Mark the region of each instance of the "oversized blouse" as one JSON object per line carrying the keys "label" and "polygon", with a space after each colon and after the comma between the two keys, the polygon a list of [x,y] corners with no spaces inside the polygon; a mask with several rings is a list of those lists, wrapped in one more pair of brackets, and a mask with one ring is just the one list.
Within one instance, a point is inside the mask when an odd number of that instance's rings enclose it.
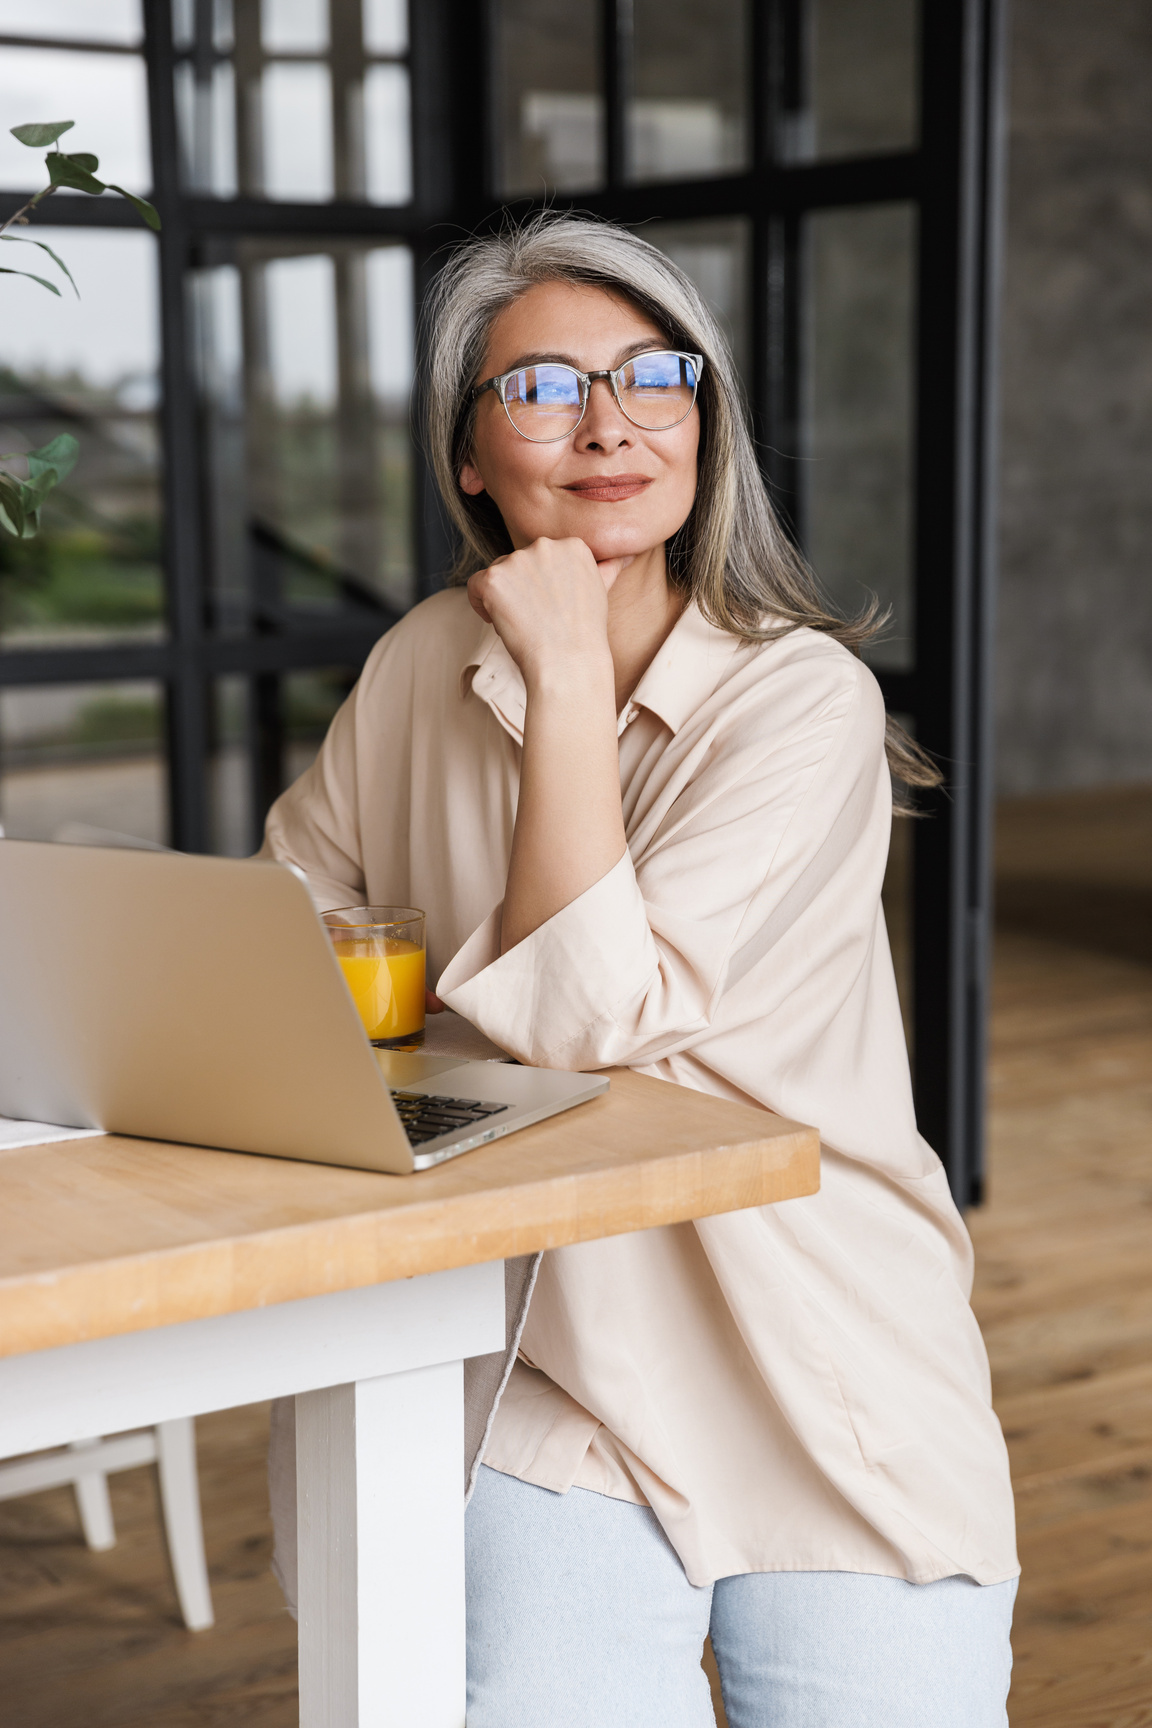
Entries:
{"label": "oversized blouse", "polygon": [[694,1585],[739,1572],[853,1570],[925,1582],[960,1573],[986,1584],[1016,1575],[1012,1495],[983,1343],[970,1307],[972,1249],[937,1157],[916,1131],[902,1024],[880,899],[892,816],[882,697],[867,667],[830,638],[804,628],[752,646],[713,627],[689,604],[619,715],[620,782],[627,850],[612,870],[502,956],[501,909],[516,811],[525,708],[524,681],[500,640],[456,589],[428,598],[380,640],[311,768],[272,807],[264,851],[305,871],[318,905],[409,904],[426,909],[430,977],[446,1003],[522,1062],[577,1071],[619,1065],[816,1125],[821,1133],[822,1188],[810,1197],[552,1250],[541,1258],[512,1376],[485,1439],[485,1463],[562,1493],[574,1484],[650,1504]]}

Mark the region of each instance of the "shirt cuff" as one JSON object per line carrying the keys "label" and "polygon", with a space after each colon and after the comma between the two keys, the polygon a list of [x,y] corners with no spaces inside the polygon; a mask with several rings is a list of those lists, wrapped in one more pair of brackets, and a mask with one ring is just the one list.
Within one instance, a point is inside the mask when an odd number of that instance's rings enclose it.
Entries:
{"label": "shirt cuff", "polygon": [[438,981],[437,995],[506,1050],[528,1064],[576,1070],[608,1065],[621,1059],[625,1049],[616,1012],[644,995],[659,972],[659,955],[628,851],[610,872],[503,956],[499,953],[502,906],[497,908],[455,955]]}

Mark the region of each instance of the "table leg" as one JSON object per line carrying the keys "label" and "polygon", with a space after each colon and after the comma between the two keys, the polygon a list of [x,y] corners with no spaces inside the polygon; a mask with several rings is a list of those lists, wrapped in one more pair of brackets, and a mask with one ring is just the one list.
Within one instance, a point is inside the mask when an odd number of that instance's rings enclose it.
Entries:
{"label": "table leg", "polygon": [[465,1717],[465,1652],[462,1362],[449,1362],[296,1396],[299,1617],[300,1726],[306,1728],[463,1728]]}

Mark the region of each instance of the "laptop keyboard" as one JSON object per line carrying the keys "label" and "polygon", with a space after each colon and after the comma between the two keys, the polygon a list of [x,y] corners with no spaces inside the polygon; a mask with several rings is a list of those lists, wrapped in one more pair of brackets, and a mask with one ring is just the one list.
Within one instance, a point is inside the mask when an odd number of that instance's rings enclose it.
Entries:
{"label": "laptop keyboard", "polygon": [[507,1105],[440,1095],[419,1094],[391,1089],[391,1096],[411,1144],[415,1146],[448,1133],[461,1131],[507,1109]]}

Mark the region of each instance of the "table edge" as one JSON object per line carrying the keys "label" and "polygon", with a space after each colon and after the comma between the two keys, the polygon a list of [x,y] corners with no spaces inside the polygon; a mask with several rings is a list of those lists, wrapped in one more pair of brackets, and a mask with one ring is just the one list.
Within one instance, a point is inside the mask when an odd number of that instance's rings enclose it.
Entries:
{"label": "table edge", "polygon": [[[775,1119],[770,1137],[669,1154],[636,1164],[581,1171],[470,1193],[437,1197],[406,1207],[370,1210],[257,1231],[0,1279],[0,1358],[317,1296],[755,1207],[814,1194],[820,1186],[820,1140],[816,1129]],[[477,1214],[504,1197],[515,1204],[515,1217],[484,1228]],[[570,1198],[566,1210],[556,1206],[561,1189]]]}

